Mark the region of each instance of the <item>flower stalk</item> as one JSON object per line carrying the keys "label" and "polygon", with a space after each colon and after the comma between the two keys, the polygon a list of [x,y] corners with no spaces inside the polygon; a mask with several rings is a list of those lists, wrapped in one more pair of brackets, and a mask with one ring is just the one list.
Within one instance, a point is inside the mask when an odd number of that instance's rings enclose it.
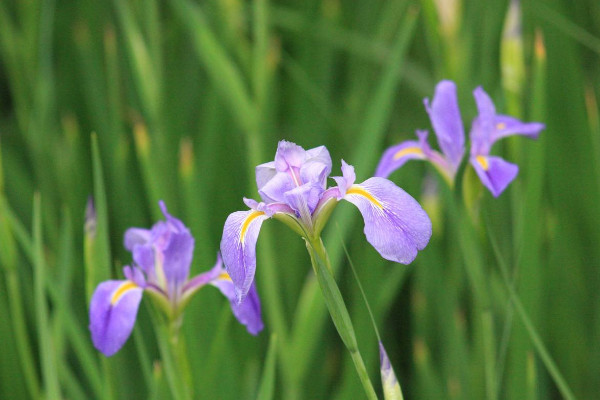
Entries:
{"label": "flower stalk", "polygon": [[363,360],[358,347],[354,330],[347,308],[344,302],[340,291],[335,281],[327,252],[320,237],[314,237],[310,239],[305,238],[307,247],[311,258],[312,265],[323,295],[325,302],[338,333],[350,353],[358,375],[368,399],[378,399],[369,377]]}

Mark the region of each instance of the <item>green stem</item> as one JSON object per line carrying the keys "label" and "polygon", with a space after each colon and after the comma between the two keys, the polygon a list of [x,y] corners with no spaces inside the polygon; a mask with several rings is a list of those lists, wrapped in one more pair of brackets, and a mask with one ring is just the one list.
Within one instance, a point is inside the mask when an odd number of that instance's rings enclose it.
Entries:
{"label": "green stem", "polygon": [[182,341],[179,337],[180,320],[176,318],[165,319],[159,310],[155,307],[151,307],[151,313],[154,325],[158,327],[157,331],[157,339],[162,362],[167,380],[173,399],[178,400],[191,400],[192,396],[189,383],[190,371]]}
{"label": "green stem", "polygon": [[361,382],[366,394],[369,399],[378,399],[369,377],[363,360],[359,351],[353,326],[347,309],[344,302],[340,291],[333,277],[331,265],[325,248],[320,237],[308,239],[306,241],[312,264],[329,312],[340,337],[350,353]]}

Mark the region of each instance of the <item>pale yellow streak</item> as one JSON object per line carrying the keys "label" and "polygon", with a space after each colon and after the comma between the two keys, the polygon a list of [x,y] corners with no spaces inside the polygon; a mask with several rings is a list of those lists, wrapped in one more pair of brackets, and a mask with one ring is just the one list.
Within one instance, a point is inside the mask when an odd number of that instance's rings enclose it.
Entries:
{"label": "pale yellow streak", "polygon": [[506,128],[506,124],[504,123],[499,123],[496,125],[496,129],[498,130],[502,130]]}
{"label": "pale yellow streak", "polygon": [[111,305],[115,305],[124,294],[130,290],[138,287],[134,282],[130,281],[126,281],[125,283],[121,284],[117,290],[114,293],[111,298]]}
{"label": "pale yellow streak", "polygon": [[358,186],[355,185],[351,187],[346,191],[346,195],[350,195],[352,194],[359,195],[364,197],[380,209],[384,209],[382,205],[374,196],[364,189]]}
{"label": "pale yellow streak", "polygon": [[424,155],[422,151],[419,147],[408,147],[401,150],[394,154],[393,159],[393,160],[397,160],[407,155],[415,155],[422,156]]}
{"label": "pale yellow streak", "polygon": [[476,161],[480,164],[484,171],[487,171],[489,168],[489,163],[486,157],[480,155],[476,157]]}
{"label": "pale yellow streak", "polygon": [[262,215],[264,215],[264,212],[260,211],[252,211],[246,218],[242,225],[240,235],[240,240],[243,244],[244,242],[246,233],[249,227],[249,226],[253,220]]}

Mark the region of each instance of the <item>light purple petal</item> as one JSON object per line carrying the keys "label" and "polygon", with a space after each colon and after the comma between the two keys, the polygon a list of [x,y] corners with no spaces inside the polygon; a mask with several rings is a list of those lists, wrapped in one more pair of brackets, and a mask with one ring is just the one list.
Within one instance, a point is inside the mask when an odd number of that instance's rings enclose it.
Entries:
{"label": "light purple petal", "polygon": [[219,289],[223,295],[229,299],[232,311],[234,315],[241,324],[245,325],[249,333],[253,335],[257,335],[263,329],[264,325],[262,320],[260,300],[258,296],[255,283],[252,284],[248,293],[241,303],[238,303],[234,285],[225,271],[210,283]]}
{"label": "light purple petal", "polygon": [[187,227],[183,224],[183,222],[169,214],[166,206],[164,202],[165,201],[160,200],[159,202],[159,206],[168,223],[171,230],[178,232],[182,232],[189,231]]}
{"label": "light purple petal", "polygon": [[278,143],[278,148],[275,157],[275,166],[278,172],[285,172],[292,168],[300,168],[305,160],[306,158],[306,151],[302,147],[297,145],[294,143],[283,140]]}
{"label": "light purple petal", "polygon": [[492,137],[496,118],[495,107],[490,97],[481,87],[477,87],[473,92],[478,110],[478,115],[473,121],[470,135],[472,144],[471,147],[471,155],[489,154],[493,142]]}
{"label": "light purple petal", "polygon": [[421,147],[421,145],[418,141],[410,140],[388,148],[384,153],[376,169],[375,176],[378,177],[387,178],[391,173],[404,165],[407,161],[416,159],[423,160],[425,159],[425,155]]}
{"label": "light purple petal", "polygon": [[418,202],[403,190],[387,179],[376,177],[367,180],[363,183],[351,186],[347,191],[344,198],[358,207],[363,217],[365,224],[364,231],[368,241],[386,259],[404,264],[408,264],[414,260],[418,250],[422,250],[427,245],[432,233],[431,221]]}
{"label": "light purple petal", "polygon": [[332,164],[331,158],[329,152],[323,145],[306,151],[306,159],[300,168],[300,176],[303,183],[318,183],[324,190],[326,187],[327,178],[331,172]]}
{"label": "light purple petal", "polygon": [[260,190],[268,181],[274,177],[277,172],[275,168],[275,164],[272,160],[271,162],[265,163],[257,166],[255,170],[257,187]]}
{"label": "light purple petal", "polygon": [[295,188],[285,193],[285,201],[291,208],[298,212],[298,215],[309,217],[315,209],[324,190],[317,182],[313,183],[307,183],[301,186]]}
{"label": "light purple petal", "polygon": [[140,267],[142,271],[146,273],[148,280],[155,283],[156,282],[155,259],[155,254],[153,249],[151,245],[135,245],[132,252],[133,259],[136,265]]}
{"label": "light purple petal", "polygon": [[129,251],[133,251],[134,245],[144,245],[150,240],[151,236],[151,231],[147,229],[137,228],[130,228],[125,232],[124,241],[124,247]]}
{"label": "light purple petal", "polygon": [[438,83],[435,90],[435,94],[431,106],[427,98],[424,102],[441,149],[455,169],[460,163],[464,153],[464,130],[459,108],[458,103],[456,85],[451,81],[446,80]]}
{"label": "light purple petal", "polygon": [[106,356],[111,356],[119,350],[130,336],[134,325],[143,290],[131,281],[119,281],[113,280],[100,283],[92,296],[90,307],[90,330],[94,346]]}
{"label": "light purple petal", "polygon": [[259,193],[263,201],[267,203],[274,202],[284,202],[285,198],[284,194],[288,191],[293,189],[295,185],[291,176],[286,172],[278,172],[259,189]]}
{"label": "light purple petal", "polygon": [[263,212],[255,210],[233,212],[229,215],[225,223],[220,247],[222,256],[227,270],[234,284],[238,302],[242,300],[248,292],[254,279],[256,264],[256,242],[263,221],[269,217]]}
{"label": "light purple petal", "polygon": [[491,142],[493,143],[502,138],[512,135],[522,135],[536,140],[541,131],[545,128],[545,124],[536,122],[525,123],[513,117],[504,115],[496,115],[494,127],[491,137]]}
{"label": "light purple petal", "polygon": [[192,260],[194,247],[194,239],[189,232],[173,233],[170,236],[169,242],[163,253],[163,269],[169,288],[170,294],[174,294],[184,284],[188,277]]}
{"label": "light purple petal", "polygon": [[137,267],[125,266],[123,269],[123,273],[126,279],[133,282],[138,286],[145,289],[146,284],[146,280],[141,270]]}
{"label": "light purple petal", "polygon": [[336,182],[338,186],[339,192],[339,199],[343,198],[348,188],[353,185],[356,179],[355,171],[353,166],[348,164],[342,159],[341,163],[342,177],[332,177]]}
{"label": "light purple petal", "polygon": [[494,197],[498,197],[516,176],[518,173],[518,166],[508,162],[499,157],[491,156],[478,156],[476,157],[472,157],[470,161],[483,184],[490,190]]}

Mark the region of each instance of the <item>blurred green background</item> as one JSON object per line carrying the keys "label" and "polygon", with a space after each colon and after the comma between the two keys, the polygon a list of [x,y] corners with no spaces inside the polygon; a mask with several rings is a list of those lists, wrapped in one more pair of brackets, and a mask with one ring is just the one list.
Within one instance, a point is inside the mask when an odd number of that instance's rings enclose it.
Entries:
{"label": "blurred green background", "polygon": [[[503,195],[495,200],[467,171],[464,187],[468,213],[458,214],[447,188],[429,165],[413,162],[390,177],[425,205],[435,225],[431,242],[410,267],[387,262],[366,242],[359,213],[350,204],[339,204],[323,236],[357,332],[358,342],[374,383],[380,379],[377,341],[340,243],[347,245],[407,399],[501,399],[597,398],[600,391],[600,124],[598,114],[600,34],[600,3],[596,0],[471,1],[235,0],[116,0],[112,1],[12,0],[0,2],[0,341],[0,399],[45,398],[161,399],[170,397],[146,300],[142,304],[133,336],[119,353],[108,360],[92,347],[88,330],[87,304],[93,287],[103,279],[121,277],[121,267],[132,262],[121,241],[128,226],[149,227],[161,217],[157,202],[164,199],[171,213],[185,222],[197,239],[192,274],[212,267],[227,214],[244,208],[242,196],[257,198],[253,166],[273,159],[278,140],[287,139],[307,148],[326,144],[338,175],[341,158],[356,167],[358,182],[370,177],[384,148],[414,136],[414,129],[431,129],[422,101],[442,78],[456,80],[467,132],[476,109],[470,92],[480,84],[492,96],[499,112],[548,124],[537,142],[513,137],[494,147],[495,152],[520,166],[520,174]],[[232,318],[227,301],[214,289],[201,290],[187,309],[183,326],[196,398],[355,399],[364,396],[358,377],[325,309],[302,240],[282,224],[268,220],[258,241],[257,280],[266,328],[256,339]],[[84,238],[84,210],[89,195],[94,195],[98,213],[96,232]],[[479,289],[473,287],[469,271],[480,271]],[[272,335],[278,339],[266,357]]]}

